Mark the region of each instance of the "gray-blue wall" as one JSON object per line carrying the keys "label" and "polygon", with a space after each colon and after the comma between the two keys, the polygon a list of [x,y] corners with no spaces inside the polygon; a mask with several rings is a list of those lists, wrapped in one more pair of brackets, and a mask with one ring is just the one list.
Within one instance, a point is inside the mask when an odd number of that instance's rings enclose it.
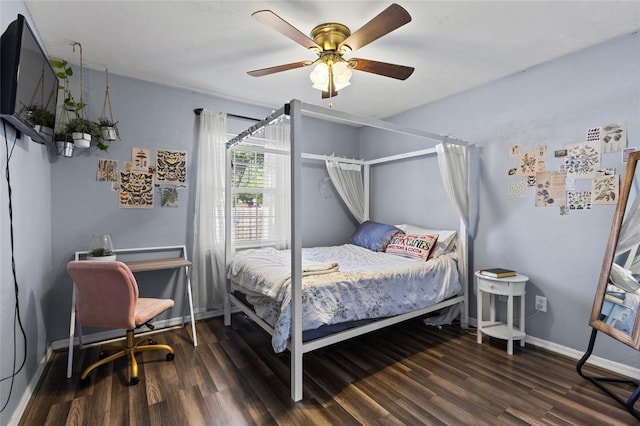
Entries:
{"label": "gray-blue wall", "polygon": [[[526,295],[527,334],[540,339],[581,351],[586,349],[590,334],[589,319],[615,206],[594,206],[590,211],[573,211],[567,216],[560,216],[558,208],[535,207],[533,188],[528,188],[526,198],[509,198],[508,183],[518,179],[507,175],[508,168],[517,167],[517,159],[509,155],[511,145],[519,144],[523,153],[543,145],[547,147],[546,170],[558,170],[563,160],[554,158],[553,151],[563,149],[566,144],[585,140],[587,129],[611,123],[627,124],[629,147],[640,147],[640,34],[635,33],[538,66],[486,85],[415,109],[396,117],[392,121],[416,128],[458,137],[477,144],[480,150],[479,217],[478,231],[473,248],[475,269],[498,266],[512,268],[530,277]],[[604,335],[598,335],[595,355],[638,368],[640,363],[639,353]],[[417,174],[399,172],[384,181],[388,193],[404,193],[416,198],[423,188]],[[422,203],[421,208],[412,208],[409,214],[420,212],[422,225],[442,220],[434,206]],[[603,167],[615,167],[618,174],[625,174],[620,153],[603,154]],[[396,202],[375,204],[380,214],[399,221]],[[548,296],[548,312],[535,313],[534,305],[535,295]],[[471,300],[471,317],[475,317],[475,291]]]}
{"label": "gray-blue wall", "polygon": [[[3,126],[0,119],[0,168],[3,172],[0,187],[0,339],[2,346],[0,357],[0,374],[2,378],[10,376],[14,368],[14,344],[16,348],[16,369],[21,365],[24,348],[22,337],[14,317],[16,304],[12,266],[8,187],[5,172],[8,163],[12,191],[13,227],[19,306],[22,321],[26,334],[27,356],[23,370],[15,376],[12,395],[5,410],[0,414],[0,424],[7,424],[21,397],[35,374],[48,346],[47,325],[49,319],[45,312],[50,304],[48,294],[51,284],[52,233],[50,172],[49,153],[48,147],[31,142],[28,138],[16,139],[16,133],[10,125]],[[3,31],[18,13],[27,14],[23,2],[3,2],[0,6],[0,25]],[[0,386],[0,405],[4,406],[7,401],[12,380],[3,380]],[[7,154],[11,157],[7,163]]]}

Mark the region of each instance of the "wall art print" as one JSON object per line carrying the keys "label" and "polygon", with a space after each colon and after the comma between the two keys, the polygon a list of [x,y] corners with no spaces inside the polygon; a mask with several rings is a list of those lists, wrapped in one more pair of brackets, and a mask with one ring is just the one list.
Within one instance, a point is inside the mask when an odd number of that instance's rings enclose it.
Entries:
{"label": "wall art print", "polygon": [[566,175],[564,172],[554,171],[550,171],[536,174],[536,188],[535,207],[561,207],[566,205]]}
{"label": "wall art print", "polygon": [[587,130],[587,141],[598,141],[601,145],[601,152],[605,153],[622,151],[627,145],[627,136],[625,127],[621,124],[614,124],[616,123],[598,127]]}
{"label": "wall art print", "polygon": [[153,174],[145,172],[140,172],[133,171],[129,172],[120,172],[119,205],[122,208],[153,208],[154,196],[154,183]]}
{"label": "wall art print", "polygon": [[178,189],[176,185],[160,185],[161,201],[161,207],[176,208],[179,204],[179,198]]}
{"label": "wall art print", "polygon": [[151,158],[150,157],[150,150],[145,148],[134,147],[132,150],[132,161],[131,170],[141,172],[147,172],[150,165]]}
{"label": "wall art print", "polygon": [[156,150],[157,179],[158,183],[175,184],[184,184],[186,180],[187,156],[185,151],[177,151],[162,149]]}
{"label": "wall art print", "polygon": [[591,179],[596,176],[600,168],[601,155],[599,142],[580,142],[567,145],[567,157],[565,157],[565,168],[568,178],[581,179]]}
{"label": "wall art print", "polygon": [[98,162],[97,175],[96,177],[97,181],[108,182],[118,182],[118,164],[117,160],[99,159]]}
{"label": "wall art print", "polygon": [[591,191],[568,191],[567,194],[567,204],[570,210],[590,210],[592,205],[591,200]]}
{"label": "wall art print", "polygon": [[520,156],[519,161],[519,165],[516,170],[515,174],[521,176],[534,176],[537,172],[541,172],[545,170],[544,159],[541,155],[542,150],[537,150],[524,153]]}
{"label": "wall art print", "polygon": [[526,181],[522,180],[514,181],[509,182],[508,192],[509,198],[525,198],[527,191],[527,186]]}
{"label": "wall art print", "polygon": [[615,205],[617,203],[619,192],[619,179],[617,175],[605,175],[596,177],[592,181],[592,204],[611,204]]}

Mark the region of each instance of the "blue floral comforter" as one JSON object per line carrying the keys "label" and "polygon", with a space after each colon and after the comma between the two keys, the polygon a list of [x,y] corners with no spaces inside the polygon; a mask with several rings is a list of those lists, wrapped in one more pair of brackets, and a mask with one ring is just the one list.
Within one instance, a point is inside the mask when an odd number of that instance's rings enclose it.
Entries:
{"label": "blue floral comforter", "polygon": [[[321,326],[355,320],[390,317],[430,306],[456,295],[462,291],[457,269],[455,252],[424,261],[369,250],[355,245],[346,244],[340,246],[308,248],[302,250],[302,280],[303,330],[311,330]],[[257,315],[273,327],[272,346],[277,353],[286,350],[289,341],[291,324],[290,251],[265,248],[239,251],[227,266],[227,275],[234,289],[243,292],[254,307]]]}

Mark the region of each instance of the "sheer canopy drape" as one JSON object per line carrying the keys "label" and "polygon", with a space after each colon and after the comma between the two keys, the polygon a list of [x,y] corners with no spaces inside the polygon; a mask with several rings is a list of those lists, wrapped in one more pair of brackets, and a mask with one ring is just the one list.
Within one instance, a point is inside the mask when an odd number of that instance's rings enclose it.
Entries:
{"label": "sheer canopy drape", "polygon": [[[267,150],[264,155],[263,190],[263,208],[267,210],[271,219],[268,239],[276,248],[281,249],[289,248],[290,242],[290,223],[291,211],[290,192],[291,184],[290,155],[290,127],[288,123],[280,122],[265,127],[265,146]],[[268,149],[282,151],[283,153],[271,153]]]}
{"label": "sheer canopy drape", "polygon": [[447,194],[454,204],[459,215],[470,235],[474,236],[475,232],[470,228],[470,219],[468,179],[469,174],[468,163],[469,150],[466,146],[448,143],[441,143],[436,146],[441,177]]}
{"label": "sheer canopy drape", "polygon": [[338,193],[353,216],[361,223],[365,221],[364,194],[364,186],[361,168],[361,165],[341,162],[329,158],[326,162],[327,171]]}
{"label": "sheer canopy drape", "polygon": [[197,311],[207,311],[219,309],[223,307],[226,280],[224,259],[225,255],[225,199],[224,195],[225,181],[226,131],[226,114],[207,110],[203,110],[200,115],[200,119],[198,146],[195,211],[194,217],[193,256],[192,280],[194,285],[195,304]]}

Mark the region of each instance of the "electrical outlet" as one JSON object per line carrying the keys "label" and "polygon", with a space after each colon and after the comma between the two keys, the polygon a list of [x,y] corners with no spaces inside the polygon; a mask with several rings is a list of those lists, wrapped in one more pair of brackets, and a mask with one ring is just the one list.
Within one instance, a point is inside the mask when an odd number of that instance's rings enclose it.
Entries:
{"label": "electrical outlet", "polygon": [[547,310],[547,297],[538,295],[536,295],[535,304],[535,310],[537,311],[546,312]]}

